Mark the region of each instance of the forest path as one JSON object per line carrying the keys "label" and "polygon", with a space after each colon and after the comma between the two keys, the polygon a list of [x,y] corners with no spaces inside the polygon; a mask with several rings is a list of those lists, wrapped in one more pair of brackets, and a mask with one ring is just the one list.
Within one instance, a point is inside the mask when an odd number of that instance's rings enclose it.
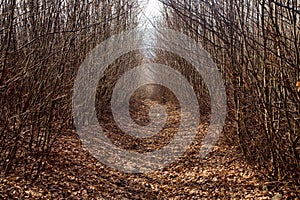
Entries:
{"label": "forest path", "polygon": [[0,185],[4,193],[0,194],[4,198],[10,199],[15,197],[21,199],[210,199],[270,199],[277,193],[280,188],[272,188],[272,184],[264,182],[262,176],[257,174],[250,166],[243,162],[236,148],[226,145],[222,137],[209,155],[203,159],[199,159],[196,152],[192,150],[188,151],[182,158],[170,165],[160,170],[144,174],[128,174],[111,169],[95,159],[89,152],[84,149],[79,137],[75,131],[66,131],[59,138],[55,144],[53,151],[48,159],[45,169],[41,172],[40,177],[36,182],[32,183],[21,178],[13,175],[4,179],[0,179]]}

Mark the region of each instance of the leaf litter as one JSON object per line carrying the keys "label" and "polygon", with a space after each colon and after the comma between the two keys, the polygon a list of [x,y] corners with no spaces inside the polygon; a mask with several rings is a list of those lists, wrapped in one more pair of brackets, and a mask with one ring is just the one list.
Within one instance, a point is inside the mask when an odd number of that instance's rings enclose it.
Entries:
{"label": "leaf litter", "polygon": [[[209,199],[271,199],[275,196],[281,195],[281,199],[299,199],[299,188],[295,191],[282,187],[277,187],[267,182],[261,174],[254,170],[252,166],[244,162],[237,148],[227,144],[222,136],[217,144],[213,149],[203,160],[196,155],[200,148],[201,141],[208,127],[208,116],[203,117],[199,126],[199,131],[193,143],[186,153],[173,163],[159,170],[143,174],[127,174],[113,169],[103,164],[92,156],[84,147],[78,135],[75,130],[69,130],[62,133],[54,145],[52,153],[47,159],[45,167],[36,181],[26,180],[18,175],[18,171],[10,175],[0,177],[0,199]],[[142,140],[134,138],[120,132],[113,121],[110,111],[102,117],[103,127],[108,133],[108,137],[117,145],[125,149],[141,153],[156,150],[167,144],[176,133],[180,116],[178,107],[166,104],[168,112],[167,126],[156,136]],[[145,124],[150,122],[146,112],[154,102],[145,101],[136,111],[131,113],[134,119]]]}

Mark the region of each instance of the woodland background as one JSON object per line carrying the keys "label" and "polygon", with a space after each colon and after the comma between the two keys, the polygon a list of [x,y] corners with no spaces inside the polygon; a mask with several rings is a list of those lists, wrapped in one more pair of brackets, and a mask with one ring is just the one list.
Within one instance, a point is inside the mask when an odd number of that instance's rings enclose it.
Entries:
{"label": "woodland background", "polygon": [[[300,147],[300,97],[295,85],[300,76],[300,0],[160,0],[163,6],[162,17],[153,25],[157,27],[166,27],[182,32],[201,44],[211,55],[221,72],[226,84],[228,111],[224,133],[224,144],[236,147],[241,158],[266,180],[291,186],[299,199]],[[1,180],[11,176],[32,181],[39,180],[41,174],[49,162],[56,143],[66,133],[74,129],[71,108],[72,90],[77,71],[84,58],[96,45],[113,35],[134,28],[138,25],[141,6],[137,1],[127,0],[84,0],[80,1],[66,0],[1,0],[0,9],[0,157]],[[131,52],[117,60],[107,72],[98,89],[103,103],[98,106],[99,112],[104,110],[118,76],[125,72],[129,64],[136,65],[143,62],[142,52]],[[197,96],[209,105],[207,89],[199,76],[195,76],[194,69],[183,59],[170,53],[156,50],[155,61],[172,66],[186,76],[193,86],[198,89]]]}

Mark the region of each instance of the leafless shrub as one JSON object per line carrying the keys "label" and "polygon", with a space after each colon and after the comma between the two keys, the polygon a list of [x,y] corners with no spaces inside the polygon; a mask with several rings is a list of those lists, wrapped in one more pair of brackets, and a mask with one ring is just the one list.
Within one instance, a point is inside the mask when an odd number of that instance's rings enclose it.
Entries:
{"label": "leafless shrub", "polygon": [[47,156],[50,152],[52,146],[59,134],[72,125],[71,106],[71,99],[73,83],[78,68],[88,52],[100,42],[106,39],[111,35],[130,28],[136,25],[137,7],[137,1],[120,0],[116,1],[99,0],[93,1],[87,0],[81,1],[57,0],[52,1],[42,0],[26,0],[22,1],[10,0],[3,0],[0,6],[0,47],[1,57],[0,80],[0,114],[0,168],[2,174],[7,174],[16,170],[27,178],[35,179],[45,163]]}
{"label": "leafless shrub", "polygon": [[[242,0],[234,1],[230,0],[222,1],[160,0],[165,6],[165,22],[169,27],[187,34],[203,45],[212,55],[224,76],[226,83],[228,102],[228,122],[225,127],[225,135],[231,143],[239,146],[245,157],[253,166],[257,166],[266,176],[272,179],[287,179],[299,183],[299,171],[300,167],[299,148],[300,144],[299,135],[299,116],[300,112],[299,97],[295,85],[300,74],[299,36],[300,30],[299,22],[300,18],[299,8],[299,2],[295,1],[264,1]],[[226,130],[232,130],[234,128],[234,132]]]}

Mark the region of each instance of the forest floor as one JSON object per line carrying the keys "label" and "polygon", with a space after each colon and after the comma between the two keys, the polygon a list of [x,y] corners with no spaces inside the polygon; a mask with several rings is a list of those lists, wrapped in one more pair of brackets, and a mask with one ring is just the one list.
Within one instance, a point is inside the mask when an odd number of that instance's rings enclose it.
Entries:
{"label": "forest floor", "polygon": [[193,151],[189,151],[182,158],[160,170],[143,174],[129,174],[114,170],[106,166],[97,160],[84,148],[80,139],[75,131],[67,131],[61,134],[56,143],[38,180],[33,182],[19,177],[15,174],[5,177],[0,177],[0,199],[209,199],[269,199],[282,193],[284,197],[276,199],[298,199],[292,190],[287,190],[285,185],[274,182],[268,182],[256,171],[249,165],[243,161],[236,147],[228,146],[224,141],[224,137],[221,137],[218,143],[213,150],[205,159],[199,159]]}

